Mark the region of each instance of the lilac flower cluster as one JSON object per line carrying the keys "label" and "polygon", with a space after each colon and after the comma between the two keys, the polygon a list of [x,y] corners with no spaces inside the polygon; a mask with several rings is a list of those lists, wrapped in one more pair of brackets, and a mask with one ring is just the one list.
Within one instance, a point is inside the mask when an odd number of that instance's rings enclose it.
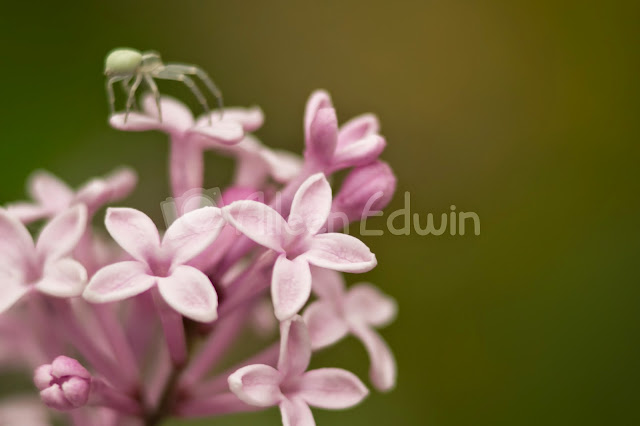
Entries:
{"label": "lilac flower cluster", "polygon": [[[75,191],[46,171],[33,174],[28,186],[32,201],[12,203],[0,209],[0,365],[34,369],[34,381],[44,404],[75,425],[155,425],[169,417],[204,417],[259,410],[278,405],[284,426],[314,426],[311,408],[342,409],[356,405],[368,395],[367,387],[352,373],[335,367],[307,370],[313,353],[351,334],[362,342],[370,357],[370,382],[378,391],[388,391],[395,386],[396,366],[392,353],[375,329],[391,322],[396,314],[396,302],[366,282],[347,288],[341,273],[364,273],[377,266],[377,258],[361,240],[337,231],[387,206],[396,187],[392,169],[378,159],[386,144],[374,115],[362,115],[339,127],[335,110],[327,92],[317,90],[308,100],[304,121],[305,157],[267,147],[250,134],[264,123],[260,108],[229,108],[195,119],[185,105],[168,97],[161,98],[162,120],[152,97],[143,98],[141,111],[111,116],[111,126],[126,131],[159,130],[168,134],[171,143],[169,167],[175,220],[162,233],[148,216],[136,209],[116,207],[106,209],[106,233],[93,225],[96,214],[106,205],[124,200],[134,189],[138,178],[133,171],[123,168],[104,178],[93,179]],[[204,197],[204,152],[215,151],[238,160],[233,183],[214,201]],[[34,426],[48,423],[48,416],[26,399],[0,404],[0,418]],[[233,348],[244,343],[248,332],[264,348],[228,369],[219,368]],[[350,169],[334,198],[329,180],[335,171]],[[26,225],[43,222],[35,239]],[[279,325],[280,342],[268,343]]]}

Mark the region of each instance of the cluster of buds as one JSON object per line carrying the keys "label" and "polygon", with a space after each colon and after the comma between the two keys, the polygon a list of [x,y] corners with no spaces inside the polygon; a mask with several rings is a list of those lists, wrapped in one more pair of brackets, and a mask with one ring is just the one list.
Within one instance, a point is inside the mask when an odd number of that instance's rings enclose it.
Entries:
{"label": "cluster of buds", "polygon": [[[168,417],[196,418],[260,410],[279,406],[284,426],[314,426],[311,408],[344,409],[360,403],[370,391],[356,375],[337,367],[307,370],[313,353],[352,335],[362,342],[370,359],[370,384],[381,392],[395,387],[396,365],[391,350],[375,329],[389,324],[397,314],[394,300],[366,282],[347,287],[341,273],[364,273],[377,266],[377,258],[361,240],[339,231],[387,206],[395,190],[395,178],[389,166],[378,159],[386,144],[374,115],[362,115],[340,126],[328,93],[317,90],[308,100],[304,121],[305,152],[303,157],[265,146],[252,133],[264,123],[260,108],[226,108],[196,119],[182,103],[163,96],[158,105],[150,95],[143,98],[140,111],[110,116],[111,126],[124,131],[158,130],[168,134],[171,145],[169,162],[172,199],[170,215],[165,213],[166,229],[161,231],[143,211],[122,207],[107,207],[105,218],[106,233],[93,222],[104,206],[122,201],[135,189],[138,178],[132,170],[120,169],[105,178],[93,179],[76,191],[48,172],[35,172],[28,184],[31,201],[11,203],[0,209],[0,366],[31,369],[42,402],[40,411],[26,400],[0,404],[0,420],[10,415],[33,426],[50,423],[45,405],[74,425],[156,425]],[[232,185],[213,196],[204,188],[204,156],[208,150],[236,158],[237,166]],[[221,371],[220,361],[240,345],[246,333],[254,333],[261,349]],[[329,181],[333,172],[350,169],[334,198]],[[279,327],[279,341],[272,341]]]}

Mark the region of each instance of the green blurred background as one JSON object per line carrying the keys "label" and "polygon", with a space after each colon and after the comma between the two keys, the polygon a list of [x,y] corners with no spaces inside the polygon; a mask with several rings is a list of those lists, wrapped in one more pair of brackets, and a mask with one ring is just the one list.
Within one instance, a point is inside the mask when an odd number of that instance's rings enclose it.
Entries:
{"label": "green blurred background", "polygon": [[[342,121],[364,111],[379,114],[389,145],[383,156],[398,174],[399,191],[388,211],[402,207],[402,192],[410,191],[413,213],[445,213],[451,204],[479,214],[483,226],[481,236],[387,236],[365,238],[379,259],[379,267],[364,276],[398,299],[401,311],[397,322],[382,332],[395,351],[399,365],[398,389],[389,394],[374,394],[360,406],[347,412],[315,411],[318,425],[501,425],[640,425],[640,320],[638,194],[639,2],[541,1],[252,1],[112,1],[104,2],[3,2],[0,20],[0,124],[0,204],[24,197],[24,180],[33,169],[46,168],[75,185],[124,163],[140,171],[141,182],[130,204],[161,218],[159,204],[167,195],[165,136],[157,133],[125,134],[109,128],[102,70],[104,55],[116,45],[158,50],[167,61],[191,62],[205,67],[223,89],[228,105],[262,105],[268,121],[258,134],[266,144],[301,152],[303,106],[313,88],[330,90]],[[357,342],[350,340],[317,356],[315,366],[345,366],[366,379],[367,358]],[[183,424],[233,426],[279,424],[277,409],[262,413]],[[207,186],[228,184],[233,164],[210,155]],[[196,104],[186,90],[171,82],[161,82],[161,90]]]}

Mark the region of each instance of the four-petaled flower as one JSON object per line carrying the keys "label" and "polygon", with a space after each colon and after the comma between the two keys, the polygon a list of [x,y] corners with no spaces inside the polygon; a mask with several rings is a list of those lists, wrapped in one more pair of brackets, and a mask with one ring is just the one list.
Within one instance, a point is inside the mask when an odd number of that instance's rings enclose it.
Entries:
{"label": "four-petaled flower", "polygon": [[75,247],[84,232],[87,220],[87,213],[85,205],[78,205],[57,215],[43,228],[35,244],[33,239],[23,224],[5,210],[0,209],[0,286],[0,313],[4,312],[29,292],[35,290],[56,297],[73,297],[81,294],[87,279],[86,269],[77,261],[66,257]]}
{"label": "four-petaled flower", "polygon": [[204,207],[188,213],[178,219],[169,227],[161,240],[157,228],[149,217],[137,210],[128,208],[114,208],[108,209],[105,221],[107,230],[120,246],[132,256],[134,260],[120,262],[104,267],[93,276],[83,294],[84,298],[90,302],[101,303],[125,299],[144,292],[157,285],[159,292],[168,305],[186,317],[202,322],[211,322],[217,318],[217,295],[212,284],[206,275],[199,270],[186,264],[199,254],[215,240],[224,225],[220,210],[215,207]]}
{"label": "four-petaled flower", "polygon": [[133,189],[137,182],[137,177],[134,171],[124,168],[114,172],[103,178],[92,179],[75,191],[57,177],[45,171],[36,172],[29,178],[28,191],[35,202],[18,202],[7,205],[7,211],[24,223],[28,223],[45,218],[50,218],[66,210],[74,205],[83,204],[87,206],[89,216],[93,215],[99,208],[108,203],[125,198]]}
{"label": "four-petaled flower", "polygon": [[250,405],[265,407],[279,405],[284,426],[314,426],[315,422],[309,406],[327,409],[342,409],[351,407],[359,403],[368,395],[368,391],[362,382],[353,374],[343,369],[327,368],[307,371],[311,355],[311,346],[306,326],[301,317],[297,316],[281,324],[281,333],[280,354],[277,369],[267,365],[257,364],[243,367],[228,377],[229,387],[241,400]]}
{"label": "four-petaled flower", "polygon": [[377,118],[371,114],[365,114],[352,119],[339,128],[335,109],[327,92],[320,90],[313,93],[309,99],[306,106],[304,122],[306,151],[305,158],[319,171],[329,173],[349,167],[366,165],[377,159],[386,146],[386,140],[378,133],[380,126]]}
{"label": "four-petaled flower", "polygon": [[370,372],[371,381],[378,390],[387,391],[394,387],[396,378],[396,364],[393,354],[386,343],[373,328],[387,325],[396,317],[397,306],[394,300],[383,294],[375,286],[365,283],[356,284],[347,291],[343,278],[338,272],[314,267],[312,271],[314,292],[319,296],[319,300],[311,304],[305,311],[303,316],[308,326],[313,349],[319,349],[334,344],[350,333],[362,341],[369,355],[371,363]]}
{"label": "four-petaled flower", "polygon": [[319,173],[308,178],[300,187],[294,197],[289,217],[286,221],[276,210],[260,202],[249,200],[237,201],[223,208],[223,215],[235,228],[259,244],[271,249],[279,254],[274,266],[271,286],[272,296],[276,317],[280,320],[286,320],[296,314],[308,300],[311,290],[311,279],[310,264],[338,271],[359,273],[371,270],[377,263],[375,256],[364,243],[352,236],[339,233],[318,233],[327,221],[332,203],[331,187],[323,174]]}

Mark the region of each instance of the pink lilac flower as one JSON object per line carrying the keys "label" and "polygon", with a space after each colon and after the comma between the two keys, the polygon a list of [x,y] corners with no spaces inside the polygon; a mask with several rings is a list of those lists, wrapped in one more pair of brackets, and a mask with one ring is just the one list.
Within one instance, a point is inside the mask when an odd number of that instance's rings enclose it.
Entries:
{"label": "pink lilac flower", "polygon": [[241,368],[228,378],[230,389],[243,401],[248,404],[262,407],[279,406],[284,426],[315,426],[315,421],[309,406],[327,409],[344,409],[359,404],[368,394],[368,390],[356,376],[345,370],[334,368],[326,368],[307,371],[311,357],[311,344],[305,324],[301,317],[297,316],[281,324],[281,336],[280,357],[276,368],[266,365],[251,365]]}
{"label": "pink lilac flower", "polygon": [[353,236],[337,233],[317,234],[328,218],[331,206],[331,188],[323,174],[315,174],[305,181],[295,195],[288,221],[274,209],[260,202],[248,200],[235,202],[223,209],[223,214],[228,221],[241,232],[259,244],[275,251],[278,255],[273,271],[271,286],[272,296],[276,317],[281,321],[289,318],[296,314],[308,300],[311,290],[311,279],[310,264],[326,268],[347,272],[366,272],[376,266],[377,260],[366,245]]}
{"label": "pink lilac flower", "polygon": [[[136,184],[136,175],[126,168],[103,178],[93,179],[75,191],[46,171],[34,174],[29,183],[30,202],[13,203],[0,210],[0,350],[0,368],[30,368],[42,402],[74,426],[155,425],[170,417],[191,418],[253,411],[279,405],[284,426],[312,426],[316,424],[309,407],[341,409],[360,403],[369,392],[354,374],[336,367],[307,371],[313,352],[352,334],[363,342],[371,359],[370,379],[376,389],[387,391],[395,385],[396,366],[390,349],[374,329],[390,322],[397,312],[394,301],[366,283],[346,289],[340,272],[364,273],[377,265],[376,257],[363,242],[353,236],[331,232],[334,215],[345,219],[342,227],[387,206],[396,187],[392,169],[377,159],[385,145],[375,116],[363,115],[338,128],[335,110],[326,91],[312,94],[305,114],[305,158],[266,146],[249,133],[262,126],[264,118],[260,108],[230,108],[196,119],[181,102],[162,97],[163,121],[159,120],[154,99],[145,96],[141,111],[111,116],[111,126],[129,131],[160,130],[170,135],[171,148],[169,165],[172,199],[159,200],[167,229],[162,234],[145,212],[123,207],[106,209],[106,233],[93,225],[93,216],[106,204],[125,198]],[[232,184],[220,191],[204,190],[204,150],[233,157],[237,164]],[[48,425],[47,412],[29,413],[18,404],[13,411],[0,402],[0,424]],[[220,363],[231,356],[247,327],[254,327],[254,338],[267,347],[220,370]],[[330,181],[333,171],[352,168],[333,196]],[[36,241],[24,224],[43,219]],[[279,325],[281,341],[269,343]],[[313,292],[317,298],[298,317]]]}
{"label": "pink lilac flower", "polygon": [[140,294],[156,286],[167,304],[183,315],[196,321],[207,322],[213,321],[217,315],[217,295],[208,277],[197,269],[186,264],[215,240],[224,224],[218,208],[212,207],[205,207],[186,214],[170,225],[162,240],[156,227],[150,218],[138,210],[126,208],[112,208],[108,210],[105,223],[109,232],[122,248],[132,256],[134,260],[115,263],[100,270],[94,275],[83,293],[84,298],[90,302],[99,303],[118,301]]}
{"label": "pink lilac flower", "polygon": [[126,168],[122,168],[103,178],[92,179],[75,191],[55,176],[45,171],[36,172],[29,178],[28,190],[35,202],[18,202],[7,205],[7,211],[25,224],[44,218],[50,218],[77,204],[83,204],[87,206],[89,216],[93,215],[99,208],[108,203],[120,200],[128,196],[136,185],[137,177],[133,170]]}
{"label": "pink lilac flower", "polygon": [[369,355],[371,363],[370,376],[371,381],[378,390],[387,391],[395,386],[396,376],[396,365],[394,357],[386,342],[375,332],[374,327],[381,327],[393,322],[397,312],[397,306],[394,300],[383,294],[371,284],[363,283],[355,285],[348,290],[340,273],[320,268],[313,268],[314,291],[321,298],[306,309],[303,316],[309,328],[312,347],[317,350],[334,344],[349,334],[356,336],[364,345]]}
{"label": "pink lilac flower", "polygon": [[327,92],[320,90],[313,93],[307,103],[304,121],[306,152],[304,157],[312,164],[316,170],[328,173],[349,167],[365,165],[377,159],[386,146],[386,141],[379,133],[379,121],[373,114],[366,114],[352,119],[339,128],[335,109]]}
{"label": "pink lilac flower", "polygon": [[36,291],[55,297],[73,297],[81,294],[87,278],[85,269],[80,263],[66,256],[74,249],[85,229],[87,212],[85,205],[78,205],[59,214],[44,227],[35,243],[24,225],[5,210],[0,209],[0,280],[1,284],[0,313],[4,312],[31,291]]}

